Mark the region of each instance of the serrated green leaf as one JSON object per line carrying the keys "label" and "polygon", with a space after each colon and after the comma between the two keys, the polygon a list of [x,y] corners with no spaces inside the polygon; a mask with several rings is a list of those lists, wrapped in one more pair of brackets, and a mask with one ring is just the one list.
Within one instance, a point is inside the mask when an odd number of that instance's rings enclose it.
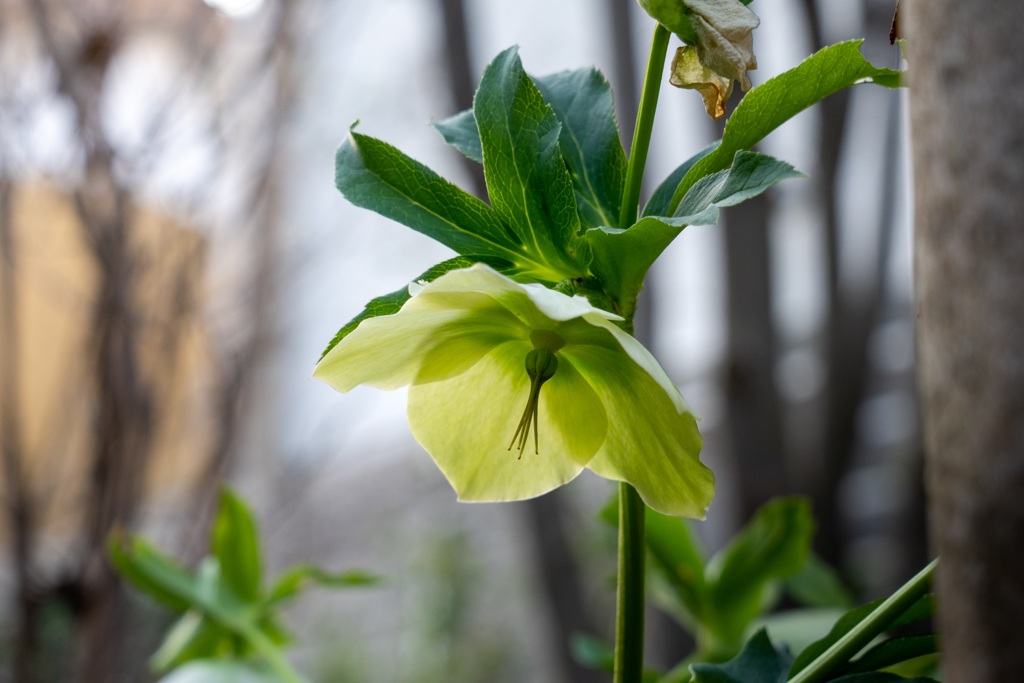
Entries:
{"label": "serrated green leaf", "polygon": [[336,186],[348,200],[357,206],[372,210],[434,239],[462,255],[491,256],[512,260],[519,254],[518,240],[507,229],[498,215],[486,204],[388,144],[352,130],[347,140],[339,147],[336,157]]}
{"label": "serrated green leaf", "polygon": [[694,225],[718,221],[718,208],[732,206],[759,194],[781,181],[803,175],[786,162],[759,153],[743,151],[736,154],[735,162],[731,168],[701,179],[678,208],[677,215],[670,217],[645,217],[626,230],[610,228],[596,228],[587,231],[586,238],[590,242],[592,254],[591,270],[603,283],[608,294],[620,301],[632,301],[642,288],[644,277],[656,259],[686,225]]}
{"label": "serrated green leaf", "polygon": [[215,657],[225,648],[231,633],[198,610],[189,610],[170,628],[160,646],[150,659],[150,668],[157,673],[165,673],[189,661]]}
{"label": "serrated green leaf", "polygon": [[142,537],[126,537],[118,532],[113,532],[108,538],[107,549],[110,560],[121,576],[131,583],[139,590],[177,612],[186,612],[195,601],[198,589],[196,581],[187,571],[171,558],[165,555]]}
{"label": "serrated green leaf", "polygon": [[595,68],[572,70],[534,79],[545,101],[550,105],[561,124],[560,141],[562,153],[570,171],[580,218],[584,228],[616,225],[621,204],[626,167],[626,156],[621,143],[614,113],[612,91],[605,77]]}
{"label": "serrated green leaf", "polygon": [[468,158],[479,163],[483,162],[483,153],[478,130],[472,110],[466,110],[449,118],[434,124],[434,128],[440,133],[446,142]]}
{"label": "serrated green leaf", "polygon": [[860,673],[878,670],[893,666],[902,662],[938,652],[938,643],[935,635],[924,635],[893,638],[882,642],[869,649],[856,659],[851,661],[847,671],[851,673]]}
{"label": "serrated green leaf", "polygon": [[[411,297],[407,285],[395,291],[375,298],[365,305],[363,311],[343,326],[335,335],[321,354],[320,360],[335,346],[358,326],[364,319],[385,315],[396,314]],[[474,259],[460,256],[442,262],[432,267],[411,282],[429,282],[452,270],[470,267],[478,262],[484,262],[501,272],[508,274],[511,269],[507,263],[498,260]]]}
{"label": "serrated green leaf", "polygon": [[854,604],[853,596],[843,584],[834,570],[812,552],[800,571],[784,580],[786,592],[801,604],[814,607],[840,607],[849,610]]}
{"label": "serrated green leaf", "polygon": [[740,638],[748,625],[763,609],[766,592],[772,582],[794,574],[802,567],[810,550],[814,526],[809,500],[797,497],[773,499],[759,509],[749,524],[709,561],[705,574],[709,598],[709,623],[718,638],[727,643]]}
{"label": "serrated green leaf", "polygon": [[720,146],[692,167],[675,190],[670,204],[673,214],[685,195],[701,178],[727,168],[738,151],[750,149],[776,128],[803,110],[830,95],[858,83],[871,82],[887,87],[899,86],[900,71],[876,67],[865,60],[859,49],[862,40],[841,43],[824,48],[793,68],[752,89],[741,101],[726,125]]}
{"label": "serrated green leaf", "polygon": [[761,629],[749,639],[738,656],[723,664],[713,664],[699,663],[691,665],[691,670],[694,676],[693,683],[783,683],[786,679],[786,673],[793,659],[787,652],[778,650],[773,646],[765,630]]}
{"label": "serrated green leaf", "polygon": [[670,205],[673,194],[686,174],[696,163],[715,150],[719,145],[721,141],[716,141],[688,159],[681,164],[667,176],[665,180],[658,186],[645,206],[641,214],[642,217],[653,216],[666,216],[671,215]]}
{"label": "serrated green leaf", "polygon": [[774,185],[784,180],[806,176],[786,162],[767,155],[754,152],[742,151],[736,153],[730,168],[701,178],[688,192],[672,216],[672,222],[694,225],[715,223],[718,219],[718,209],[739,204],[760,194]]}
{"label": "serrated green leaf", "polygon": [[294,566],[285,571],[276,581],[267,598],[267,604],[278,604],[289,600],[295,597],[311,584],[329,588],[341,588],[362,587],[374,585],[380,581],[380,577],[367,572],[352,570],[341,572],[329,572],[312,565],[303,564]]}
{"label": "serrated green leaf", "polygon": [[218,512],[213,524],[211,536],[211,548],[219,563],[222,577],[237,596],[244,601],[252,602],[258,599],[262,572],[262,559],[259,538],[255,520],[247,504],[238,496],[225,487],[221,491]]}
{"label": "serrated green leaf", "polygon": [[[582,224],[586,227],[615,224],[621,199],[626,162],[614,116],[611,88],[602,74],[594,68],[563,72],[533,79],[543,98],[552,109],[561,125],[559,140],[563,156],[570,172]],[[446,142],[474,161],[482,162],[483,154],[478,127],[471,109],[434,124]]]}
{"label": "serrated green leaf", "polygon": [[546,104],[535,83],[524,73],[516,48],[510,48],[497,56],[486,69],[474,100],[473,111],[481,140],[485,178],[492,207],[517,237],[521,252],[527,260],[544,266],[549,273],[538,275],[538,279],[554,282],[586,275],[586,264],[589,259],[585,243],[578,238],[580,227],[572,182],[559,146],[560,125],[551,107]]}

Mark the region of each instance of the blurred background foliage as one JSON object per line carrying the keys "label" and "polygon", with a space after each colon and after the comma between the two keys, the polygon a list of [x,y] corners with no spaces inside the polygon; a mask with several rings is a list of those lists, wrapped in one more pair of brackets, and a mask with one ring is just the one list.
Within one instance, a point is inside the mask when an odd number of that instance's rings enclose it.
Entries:
{"label": "blurred background foliage", "polygon": [[[3,523],[0,562],[0,681],[147,681],[147,661],[168,623],[160,612],[130,596],[104,559],[104,541],[113,528],[144,532],[188,566],[202,558],[220,483],[231,480],[260,518],[270,570],[307,560],[329,568],[356,566],[387,576],[385,588],[325,594],[291,608],[296,660],[314,680],[584,682],[603,678],[574,659],[569,644],[577,633],[604,638],[611,632],[614,533],[596,520],[612,488],[590,476],[534,502],[462,507],[404,427],[403,396],[359,390],[344,398],[307,379],[322,346],[374,294],[395,289],[446,254],[441,246],[346,204],[333,188],[333,152],[353,120],[479,194],[483,180],[426,125],[467,107],[484,64],[499,50],[518,42],[527,69],[537,75],[596,63],[612,82],[626,145],[651,23],[631,0],[489,3],[482,0],[269,0],[213,4],[143,0],[0,0],[0,473]],[[710,553],[719,549],[771,496],[801,492],[810,499],[817,522],[814,547],[864,600],[888,593],[924,563],[925,555],[900,95],[878,89],[856,89],[829,98],[766,140],[765,149],[811,175],[725,212],[722,226],[689,229],[655,267],[645,291],[637,329],[704,420],[705,460],[719,475],[719,495],[698,532]],[[752,5],[764,22],[755,37],[759,83],[828,43],[866,35],[865,55],[876,64],[894,66],[899,57],[887,42],[893,2],[790,0]],[[647,181],[650,186],[718,135],[694,92],[664,90]],[[693,640],[672,618],[652,610],[648,659],[669,668],[693,650]]]}

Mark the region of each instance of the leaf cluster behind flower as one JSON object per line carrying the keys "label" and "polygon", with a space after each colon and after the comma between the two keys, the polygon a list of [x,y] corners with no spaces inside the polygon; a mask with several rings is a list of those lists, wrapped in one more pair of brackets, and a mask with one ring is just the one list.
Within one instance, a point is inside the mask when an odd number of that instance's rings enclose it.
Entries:
{"label": "leaf cluster behind flower", "polygon": [[[898,603],[880,600],[857,607],[834,571],[811,551],[814,523],[808,500],[801,497],[779,497],[762,506],[743,529],[710,559],[687,520],[648,512],[646,537],[651,593],[656,602],[694,636],[698,650],[667,672],[648,671],[651,683],[779,683],[812,668],[821,669],[824,655],[838,643],[847,641],[856,630],[875,620],[859,646],[829,660],[831,675],[811,678],[849,683],[897,683],[908,680],[893,673],[881,673],[877,670],[893,666],[903,676],[918,676],[935,668],[936,637],[929,633],[879,638],[887,632],[932,617],[935,602],[927,592],[927,581],[912,581]],[[599,640],[587,639],[577,649],[585,664],[604,669],[606,647]],[[771,614],[784,593],[801,607]],[[614,501],[600,513],[605,522],[614,526],[619,512]],[[928,678],[910,678],[917,683],[934,683]],[[892,617],[878,620],[885,608]]]}
{"label": "leaf cluster behind flower", "polygon": [[372,585],[378,578],[361,571],[334,573],[304,563],[287,568],[268,588],[263,587],[261,546],[255,520],[244,500],[225,488],[211,530],[211,554],[202,560],[196,573],[190,572],[140,536],[129,537],[114,531],[108,540],[108,556],[119,573],[136,588],[180,615],[149,662],[154,672],[168,675],[160,682],[237,680],[254,683],[302,683],[306,680],[291,668],[282,653],[292,639],[278,612],[312,585],[336,588]]}

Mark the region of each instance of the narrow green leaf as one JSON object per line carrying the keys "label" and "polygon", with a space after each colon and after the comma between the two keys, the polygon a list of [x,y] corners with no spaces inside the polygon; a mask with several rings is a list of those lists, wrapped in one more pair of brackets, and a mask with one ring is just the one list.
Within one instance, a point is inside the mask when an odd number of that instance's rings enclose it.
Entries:
{"label": "narrow green leaf", "polygon": [[793,68],[753,89],[743,98],[726,124],[720,146],[697,163],[686,174],[674,192],[670,206],[674,211],[688,191],[703,177],[727,168],[738,151],[750,149],[776,128],[803,110],[830,95],[858,83],[871,82],[887,87],[899,86],[900,72],[891,69],[875,67],[864,59],[860,52],[861,40],[840,43],[824,48]]}
{"label": "narrow green leaf", "polygon": [[468,158],[479,163],[483,162],[483,153],[476,123],[472,110],[466,110],[449,118],[434,124],[434,128],[441,134],[447,144],[452,146]]}
{"label": "narrow green leaf", "polygon": [[[395,291],[375,298],[365,305],[363,311],[343,326],[335,335],[321,354],[320,360],[365,319],[385,315],[396,314],[411,297],[407,285]],[[452,270],[471,267],[474,263],[483,262],[506,274],[510,272],[511,268],[507,262],[489,259],[474,259],[460,256],[445,261],[435,265],[413,280],[413,282],[429,282]]]}
{"label": "narrow green leaf", "polygon": [[[111,561],[123,576],[142,590],[177,611],[184,612],[192,608],[206,615],[217,624],[242,640],[253,653],[267,663],[275,673],[274,680],[278,683],[304,683],[305,679],[293,670],[273,641],[259,626],[260,615],[255,606],[243,604],[222,576],[218,559],[210,555],[202,561],[196,576],[192,576],[172,560],[163,555],[141,537],[126,539],[123,535],[115,533],[108,540],[108,551]],[[174,679],[181,671],[190,670],[194,663],[190,662],[177,669],[168,677],[161,680],[176,680],[181,683],[189,679]],[[221,678],[216,680],[234,680]]]}
{"label": "narrow green leaf", "polygon": [[223,578],[238,597],[247,602],[255,601],[259,594],[262,571],[262,559],[258,531],[251,510],[241,498],[225,487],[221,490],[219,509],[213,525],[211,543],[213,553],[219,562]]}
{"label": "narrow green leaf", "polygon": [[863,655],[852,661],[847,669],[849,673],[862,673],[886,668],[908,660],[938,652],[938,643],[935,635],[921,635],[893,638],[882,642],[867,650]]}
{"label": "narrow green leaf", "polygon": [[157,673],[165,673],[189,661],[214,657],[229,645],[231,633],[198,610],[190,610],[180,617],[166,634],[162,643],[150,659],[150,668]]}
{"label": "narrow green leaf", "polygon": [[790,677],[798,673],[825,652],[834,644],[855,627],[884,601],[877,600],[870,603],[856,607],[848,611],[838,620],[824,637],[809,646],[797,655],[790,671]]}
{"label": "narrow green leaf", "polygon": [[792,660],[788,653],[775,648],[764,629],[760,629],[747,642],[740,654],[735,658],[723,664],[715,664],[697,663],[690,666],[694,676],[693,683],[782,683]]}
{"label": "narrow green leaf", "polygon": [[562,152],[571,174],[581,221],[584,227],[612,226],[616,224],[622,197],[626,166],[626,156],[621,143],[614,113],[612,91],[605,77],[593,67],[571,71],[567,71],[535,79],[535,83],[561,123],[560,142]]}
{"label": "narrow green leaf", "polygon": [[363,587],[377,584],[381,579],[377,576],[367,572],[352,570],[341,572],[329,572],[312,565],[303,564],[288,568],[275,582],[269,593],[267,600],[267,604],[276,604],[287,601],[295,597],[303,591],[311,584],[329,588],[340,588]]}
{"label": "narrow green leaf", "polygon": [[585,243],[578,239],[580,228],[572,182],[559,146],[560,125],[552,109],[544,101],[536,85],[524,72],[516,48],[510,48],[497,56],[486,69],[474,100],[473,110],[481,141],[485,176],[490,200],[495,211],[517,236],[521,251],[529,261],[546,265],[549,273],[540,278],[552,282],[585,275],[588,258]]}
{"label": "narrow green leaf", "polygon": [[353,132],[338,149],[336,157],[336,185],[345,197],[356,206],[369,209],[394,220],[434,239],[460,254],[511,259],[518,254],[517,240],[505,227],[500,217],[483,202],[462,190],[427,167],[380,140]]}
{"label": "narrow green leaf", "polygon": [[899,617],[893,621],[889,628],[896,629],[924,619],[932,618],[935,614],[936,607],[934,594],[929,593],[924,595],[912,605]]}
{"label": "narrow green leaf", "polygon": [[[789,675],[796,675],[856,627],[885,601],[880,599],[857,607],[848,611],[839,619],[825,636],[798,654]],[[934,599],[932,595],[926,594],[917,600],[889,625],[890,630],[934,615]]]}
{"label": "narrow green leaf", "polygon": [[294,636],[277,615],[268,612],[258,623],[258,628],[272,643],[280,648],[290,645],[294,640]]}
{"label": "narrow green leaf", "polygon": [[741,637],[747,626],[763,610],[766,591],[772,582],[796,573],[803,565],[810,550],[814,525],[808,500],[797,497],[775,499],[762,506],[748,525],[731,540],[729,544],[709,561],[705,577],[708,584],[710,601],[709,612],[717,636],[727,642]]}
{"label": "narrow green leaf", "polygon": [[259,615],[259,605],[243,600],[228,581],[217,558],[213,556],[205,556],[200,563],[196,575],[197,597],[195,605],[209,614],[223,625],[240,634],[247,630],[255,628]]}
{"label": "narrow green leaf", "polygon": [[115,530],[108,538],[107,548],[109,560],[123,577],[141,591],[177,612],[185,612],[196,602],[197,586],[195,579],[182,567],[176,562],[162,553],[141,536],[126,537]]}

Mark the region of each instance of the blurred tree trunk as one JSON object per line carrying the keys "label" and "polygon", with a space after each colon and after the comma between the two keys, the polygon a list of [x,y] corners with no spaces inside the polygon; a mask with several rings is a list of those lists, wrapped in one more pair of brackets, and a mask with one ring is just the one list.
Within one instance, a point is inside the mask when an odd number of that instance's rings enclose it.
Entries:
{"label": "blurred tree trunk", "polygon": [[[268,344],[276,255],[276,163],[285,102],[291,102],[289,60],[293,51],[287,18],[300,3],[276,3],[263,51],[232,54],[214,9],[198,4],[186,8],[137,3],[115,5],[28,0],[26,19],[35,27],[37,59],[53,73],[52,91],[43,93],[71,111],[75,148],[67,184],[72,187],[75,225],[95,273],[95,285],[82,296],[90,301],[86,342],[67,353],[85,369],[87,388],[68,386],[67,395],[84,394],[90,416],[88,434],[55,453],[63,460],[88,463],[81,499],[54,501],[57,485],[42,475],[29,483],[21,470],[46,458],[21,444],[16,427],[18,395],[20,355],[15,342],[18,318],[14,265],[17,244],[8,219],[6,184],[0,188],[0,291],[0,362],[3,366],[0,406],[5,512],[12,533],[18,624],[13,678],[20,683],[57,679],[41,672],[61,671],[60,680],[101,683],[139,680],[145,666],[145,640],[123,585],[106,560],[106,538],[113,528],[133,528],[142,512],[149,470],[159,455],[159,429],[177,428],[168,387],[179,381],[186,332],[201,326],[203,244],[197,233],[182,229],[174,234],[181,248],[150,256],[143,238],[151,228],[141,218],[140,188],[147,187],[145,172],[163,164],[176,139],[168,134],[179,123],[167,115],[182,93],[173,89],[155,106],[144,151],[114,147],[104,105],[110,67],[125,42],[154,29],[180,44],[189,58],[175,77],[211,94],[209,117],[218,125],[231,118],[232,126],[211,127],[220,165],[229,165],[229,142],[239,140],[251,159],[249,210],[236,230],[236,250],[253,245],[255,253],[245,300],[232,302],[245,320],[242,327],[224,331],[216,377],[201,391],[219,413],[207,441],[198,435],[196,443],[209,475],[189,492],[197,504],[185,513],[201,516],[233,454],[240,423],[239,403],[258,355]],[[39,558],[46,515],[62,505],[74,511],[77,535],[56,560]],[[269,106],[248,107],[244,121],[257,123],[252,129],[237,124],[235,95],[218,93],[257,91],[252,85],[266,76],[277,99]],[[51,606],[68,614],[74,653],[61,651],[60,635],[48,633],[42,609]],[[194,188],[197,203],[209,198],[212,182]],[[187,369],[194,374],[205,366],[196,362]],[[149,296],[153,281],[161,283],[156,294]],[[54,421],[64,414],[53,408]]]}
{"label": "blurred tree trunk", "polygon": [[38,680],[33,667],[37,644],[38,605],[31,580],[32,561],[35,545],[35,513],[22,465],[23,459],[21,432],[20,398],[22,390],[21,375],[18,371],[20,319],[16,272],[16,249],[12,210],[12,183],[0,176],[0,367],[3,371],[0,383],[0,458],[2,462],[3,491],[14,576],[17,626],[14,642],[12,670],[16,682],[31,683]]}
{"label": "blurred tree trunk", "polygon": [[774,378],[777,359],[776,333],[773,319],[771,257],[768,228],[770,205],[764,194],[726,210],[724,230],[726,267],[728,348],[725,362],[726,428],[738,472],[739,518],[747,521],[764,502],[788,488],[782,437],[782,415]]}
{"label": "blurred tree trunk", "polygon": [[50,8],[41,0],[30,3],[41,41],[54,61],[61,89],[74,108],[85,153],[83,181],[74,193],[76,210],[86,242],[98,272],[98,292],[93,306],[89,349],[92,390],[97,398],[93,418],[89,481],[84,516],[83,557],[73,590],[78,600],[78,679],[89,683],[119,680],[124,677],[122,656],[127,624],[124,590],[105,557],[106,536],[115,525],[132,526],[151,452],[153,430],[152,391],[143,379],[139,364],[139,342],[134,296],[138,269],[129,241],[132,208],[128,196],[115,177],[114,154],[107,141],[100,110],[102,86],[111,58],[117,49],[119,35],[113,23],[102,23],[83,33],[80,45],[60,44],[54,32]]}
{"label": "blurred tree trunk", "polygon": [[[821,121],[817,138],[818,163],[813,181],[826,237],[826,277],[827,299],[824,359],[827,372],[824,400],[824,427],[817,459],[819,467],[810,492],[818,525],[815,541],[816,551],[832,565],[839,566],[841,559],[844,535],[837,496],[840,482],[848,466],[854,439],[856,412],[862,398],[866,376],[866,350],[869,322],[873,315],[864,301],[851,302],[844,294],[840,280],[840,227],[838,213],[838,177],[840,153],[845,132],[850,99],[850,90],[843,90],[825,99],[818,105]],[[823,20],[815,0],[803,0],[813,49],[825,47]]]}
{"label": "blurred tree trunk", "polygon": [[1024,666],[1024,652],[1018,644],[1024,623],[1024,545],[1024,316],[1021,311],[1024,292],[1024,125],[1024,91],[1006,85],[1024,82],[1024,52],[1020,48],[1024,6],[1018,0],[966,3],[955,0],[904,2],[909,43],[910,93],[915,179],[916,238],[915,243],[921,385],[925,423],[931,538],[942,559],[938,587],[947,681],[981,683],[1019,680]]}

